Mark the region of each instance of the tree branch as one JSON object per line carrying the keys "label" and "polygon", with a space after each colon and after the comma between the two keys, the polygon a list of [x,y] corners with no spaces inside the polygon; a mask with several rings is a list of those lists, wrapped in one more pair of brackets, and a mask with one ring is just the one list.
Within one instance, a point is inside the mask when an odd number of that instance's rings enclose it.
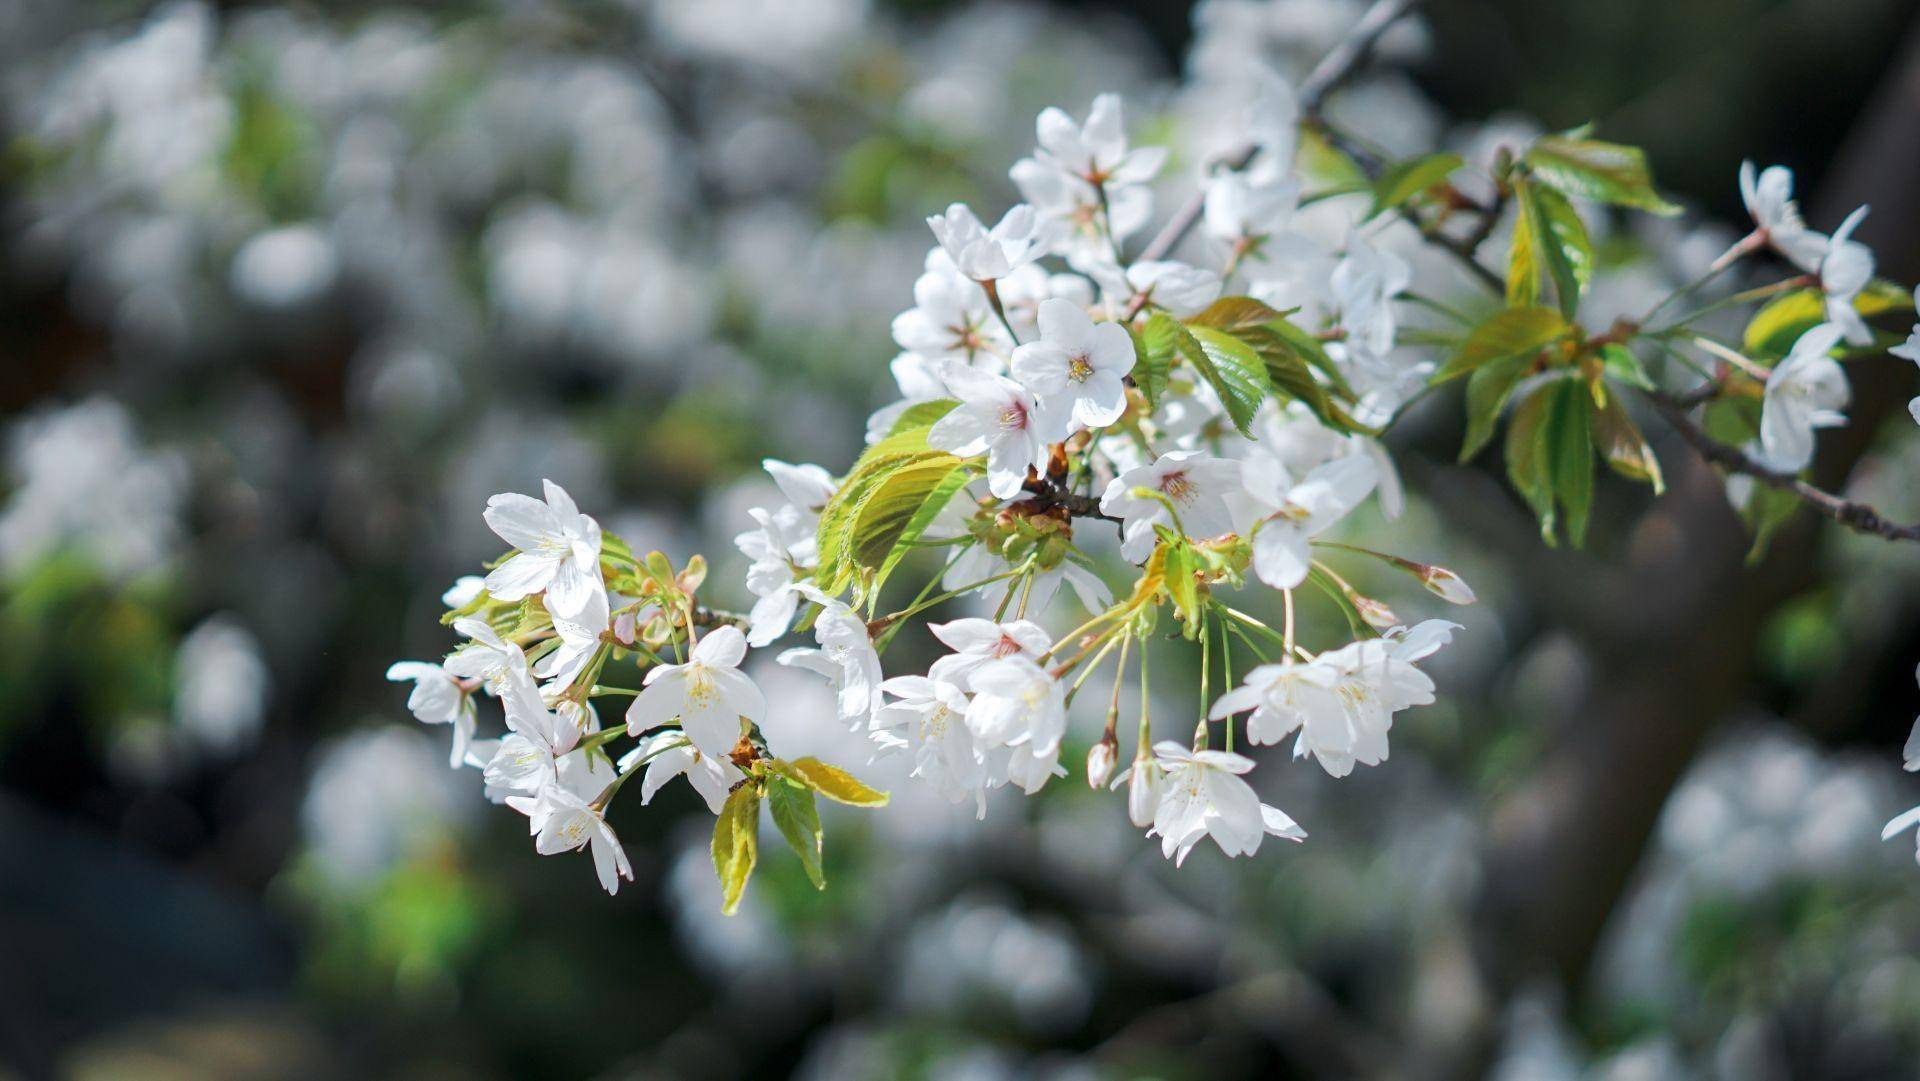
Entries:
{"label": "tree branch", "polygon": [[1920,524],[1904,525],[1887,520],[1869,505],[1849,500],[1812,485],[1793,474],[1777,471],[1755,460],[1743,451],[1715,440],[1687,414],[1687,407],[1696,395],[1681,398],[1658,392],[1642,392],[1663,418],[1703,459],[1732,473],[1746,476],[1775,489],[1791,492],[1817,512],[1857,531],[1897,541],[1920,541]]}
{"label": "tree branch", "polygon": [[[1296,95],[1303,117],[1317,120],[1327,95],[1355,75],[1370,56],[1375,45],[1388,28],[1410,10],[1416,0],[1377,0],[1342,40],[1329,51],[1302,82]],[[1143,261],[1163,259],[1182,241],[1204,212],[1205,189],[1194,193],[1170,218],[1137,257]],[[1259,148],[1249,144],[1221,157],[1216,164],[1232,172],[1246,168]],[[1123,321],[1130,321],[1145,300],[1137,297]]]}

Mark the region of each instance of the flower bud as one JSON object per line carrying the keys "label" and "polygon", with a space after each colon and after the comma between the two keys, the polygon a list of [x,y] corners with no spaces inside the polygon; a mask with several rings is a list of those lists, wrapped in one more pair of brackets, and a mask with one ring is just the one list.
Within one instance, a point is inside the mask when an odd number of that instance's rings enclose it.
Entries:
{"label": "flower bud", "polygon": [[620,612],[613,620],[612,631],[615,640],[621,644],[630,647],[635,644],[637,633],[637,613],[631,610]]}
{"label": "flower bud", "polygon": [[1129,772],[1128,781],[1129,786],[1128,807],[1130,821],[1139,828],[1147,828],[1153,825],[1155,811],[1159,802],[1161,782],[1165,771],[1154,758],[1145,755],[1136,758]]}
{"label": "flower bud", "polygon": [[1098,743],[1089,751],[1086,761],[1087,780],[1091,788],[1098,789],[1107,783],[1115,768],[1117,757],[1117,742],[1112,732],[1108,731]]}
{"label": "flower bud", "polygon": [[1386,630],[1400,624],[1400,620],[1390,607],[1375,599],[1356,593],[1349,593],[1349,597],[1363,621],[1376,630]]}
{"label": "flower bud", "polygon": [[1477,599],[1471,588],[1457,574],[1444,567],[1428,565],[1422,568],[1419,574],[1421,582],[1427,589],[1448,602],[1457,605],[1469,605],[1475,603]]}

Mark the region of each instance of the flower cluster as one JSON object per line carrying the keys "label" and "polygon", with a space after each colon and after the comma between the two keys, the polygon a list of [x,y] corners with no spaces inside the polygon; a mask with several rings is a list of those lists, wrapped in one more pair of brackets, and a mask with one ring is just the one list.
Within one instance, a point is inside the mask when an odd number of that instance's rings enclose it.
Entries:
{"label": "flower cluster", "polygon": [[[455,727],[454,761],[482,768],[490,795],[527,815],[541,853],[590,848],[608,890],[630,872],[604,811],[626,778],[646,765],[642,800],[683,774],[716,814],[713,857],[730,911],[752,871],[761,802],[816,884],[823,882],[817,795],[868,807],[886,798],[824,761],[780,759],[760,730],[772,706],[741,667],[747,653],[798,632],[814,639],[777,659],[830,682],[839,721],[948,799],[985,813],[989,791],[1011,786],[1031,795],[1067,772],[1073,700],[1112,659],[1106,722],[1081,763],[1093,788],[1127,788],[1127,815],[1179,863],[1207,836],[1229,857],[1256,852],[1265,836],[1304,840],[1302,827],[1256,795],[1245,750],[1284,740],[1335,778],[1386,761],[1394,716],[1436,697],[1422,668],[1460,626],[1438,618],[1405,625],[1390,606],[1357,590],[1336,565],[1365,560],[1408,575],[1445,603],[1473,604],[1475,594],[1450,570],[1330,538],[1333,530],[1371,500],[1390,519],[1401,512],[1400,478],[1377,437],[1430,388],[1467,376],[1467,458],[1490,439],[1508,405],[1507,472],[1552,541],[1586,535],[1596,463],[1660,489],[1659,460],[1624,403],[1637,392],[1731,468],[1763,534],[1794,508],[1819,430],[1846,422],[1845,351],[1890,346],[1867,318],[1906,307],[1905,293],[1875,279],[1873,254],[1853,237],[1865,207],[1825,236],[1804,225],[1783,168],[1740,173],[1755,229],[1695,280],[1640,317],[1591,331],[1577,320],[1595,256],[1587,225],[1609,206],[1668,214],[1638,151],[1576,133],[1541,136],[1474,177],[1454,153],[1384,163],[1301,106],[1282,80],[1257,79],[1239,109],[1240,150],[1205,163],[1194,198],[1163,235],[1137,248],[1168,153],[1130,144],[1118,95],[1097,97],[1083,122],[1055,108],[1039,115],[1036,147],[1009,174],[1025,199],[991,224],[963,203],[927,220],[935,242],[892,329],[899,398],[868,418],[866,451],[840,476],[816,465],[764,462],[784,501],[748,512],[755,527],[738,535],[752,611],[718,612],[697,600],[706,565],[637,557],[549,483],[544,500],[496,495],[486,520],[514,549],[448,616],[469,642],[440,665],[399,665],[417,717]],[[1414,290],[1413,263],[1399,252],[1409,223],[1499,288],[1504,305],[1479,320]],[[1148,660],[1172,636],[1198,646],[1199,708],[1156,739]],[[949,602],[974,613],[925,627],[946,650],[922,673],[887,675],[882,657],[901,630]],[[1763,249],[1785,258],[1796,275],[1668,316]],[[1121,689],[1133,666],[1141,683],[1133,762],[1118,775]],[[1700,329],[1704,314],[1764,300],[1737,346]],[[501,700],[508,734],[497,742],[474,737],[476,694]],[[1299,590],[1327,598],[1345,627],[1302,627],[1295,605]],[[942,560],[906,605],[884,612],[897,573]],[[1504,281],[1476,257],[1512,207]],[[594,700],[631,694],[624,727],[601,731]],[[1054,635],[1063,583],[1086,611],[1078,627]],[[1169,257],[1196,222],[1209,241],[1203,260]],[[1649,356],[1666,382],[1693,371],[1702,381],[1680,396],[1663,389]],[[1920,326],[1894,353],[1920,360]],[[624,734],[639,742],[615,761],[605,746]],[[1302,164],[1309,125],[1320,163]],[[1122,590],[1103,571],[1128,566]]]}

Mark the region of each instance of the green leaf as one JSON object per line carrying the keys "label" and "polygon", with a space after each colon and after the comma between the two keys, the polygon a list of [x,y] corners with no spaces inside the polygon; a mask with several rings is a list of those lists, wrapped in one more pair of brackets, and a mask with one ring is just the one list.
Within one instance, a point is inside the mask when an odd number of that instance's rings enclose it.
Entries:
{"label": "green leaf", "polygon": [[1544,348],[1564,338],[1571,328],[1557,311],[1538,306],[1503,309],[1477,325],[1459,350],[1434,377],[1435,383],[1451,379],[1497,361],[1513,358],[1530,358]]}
{"label": "green leaf", "polygon": [[853,568],[879,570],[905,545],[911,545],[958,487],[972,477],[978,469],[977,463],[941,452],[928,452],[925,456],[908,459],[887,470],[867,487],[848,523],[849,533],[842,549]]}
{"label": "green leaf", "polygon": [[1396,208],[1441,183],[1464,164],[1463,159],[1455,153],[1439,153],[1392,163],[1373,183],[1374,202],[1368,217]]}
{"label": "green leaf", "polygon": [[1511,238],[1505,287],[1505,300],[1509,308],[1524,308],[1536,306],[1540,298],[1540,266],[1543,256],[1539,249],[1539,242],[1526,214],[1517,214]]}
{"label": "green leaf", "polygon": [[1156,407],[1164,393],[1177,352],[1178,323],[1164,312],[1155,310],[1149,317],[1144,329],[1133,333],[1136,350],[1136,364],[1130,376],[1145,398],[1149,409]]}
{"label": "green leaf", "polygon": [[1657,495],[1664,491],[1664,478],[1655,453],[1638,427],[1626,411],[1619,395],[1614,393],[1593,415],[1592,436],[1595,448],[1612,469],[1624,476],[1650,484]]}
{"label": "green leaf", "polygon": [[1623,344],[1613,343],[1601,347],[1599,354],[1607,377],[1629,386],[1648,391],[1658,388],[1636,353]]}
{"label": "green leaf", "polygon": [[1536,141],[1523,158],[1542,181],[1571,196],[1668,215],[1679,214],[1680,208],[1661,197],[1656,190],[1642,149],[1571,135],[1547,135]]}
{"label": "green leaf", "polygon": [[901,530],[891,550],[880,566],[875,578],[875,591],[887,580],[900,561],[912,550],[927,528],[953,500],[959,492],[977,473],[977,467],[969,463],[963,463],[963,468],[953,470],[928,492],[919,509]]}
{"label": "green leaf", "polygon": [[1550,421],[1554,407],[1556,386],[1535,388],[1516,408],[1508,427],[1504,451],[1509,480],[1532,508],[1540,521],[1542,536],[1550,544],[1555,542],[1555,507],[1552,462],[1549,451]]}
{"label": "green leaf", "polygon": [[1167,528],[1155,527],[1161,536],[1161,561],[1164,578],[1164,587],[1182,623],[1184,638],[1196,639],[1201,625],[1201,599],[1198,576],[1204,569],[1204,564],[1191,545]]}
{"label": "green leaf", "polygon": [[[1556,190],[1520,179],[1513,184],[1516,202],[1520,211],[1515,230],[1515,247],[1519,249],[1522,232],[1528,237],[1529,261],[1544,270],[1554,285],[1560,311],[1569,321],[1574,317],[1579,301],[1591,278],[1593,263],[1593,249],[1585,226],[1570,202]],[[1509,299],[1512,303],[1513,274],[1522,269],[1517,265],[1510,267]],[[1537,298],[1538,290],[1535,285],[1530,294]]]}
{"label": "green leaf", "polygon": [[800,860],[809,879],[817,889],[824,889],[826,884],[822,864],[824,837],[813,790],[781,781],[770,784],[768,790],[769,809],[774,823]]}
{"label": "green leaf", "polygon": [[943,398],[914,403],[902,412],[888,431],[889,437],[916,429],[929,428],[959,404],[956,400]]}
{"label": "green leaf", "polygon": [[723,894],[723,913],[730,915],[734,913],[757,861],[757,831],[760,793],[754,783],[743,783],[730,794],[716,820],[711,847],[713,861]]}
{"label": "green leaf", "polygon": [[[1744,352],[1751,357],[1771,359],[1784,356],[1798,338],[1808,330],[1825,321],[1824,296],[1819,289],[1807,289],[1784,294],[1771,300],[1756,313],[1743,334]],[[1872,318],[1890,312],[1911,309],[1910,293],[1893,283],[1875,279],[1856,298],[1854,308],[1865,318]]]}
{"label": "green leaf", "polygon": [[1577,547],[1584,543],[1592,503],[1593,487],[1594,449],[1590,427],[1591,398],[1583,382],[1577,379],[1565,379],[1554,388],[1555,400],[1549,433],[1552,477],[1555,495],[1563,511],[1569,539]]}
{"label": "green leaf", "polygon": [[1792,520],[1805,504],[1795,493],[1774,488],[1756,481],[1751,484],[1750,493],[1740,516],[1753,534],[1753,540],[1745,559],[1749,566],[1757,565],[1765,556],[1775,535]]}
{"label": "green leaf", "polygon": [[1254,298],[1246,296],[1226,296],[1218,299],[1203,311],[1187,320],[1188,325],[1209,327],[1235,334],[1250,328],[1285,318],[1285,314]]}
{"label": "green leaf", "polygon": [[[927,447],[926,438],[930,425],[900,429],[865,450],[822,510],[816,536],[819,559],[814,581],[826,593],[840,593],[854,579],[857,567],[878,567],[892,549],[873,554],[885,532],[898,539],[913,516],[913,510],[901,510],[901,504],[910,498],[915,485],[925,485],[928,492],[933,490],[939,478],[927,475],[939,470],[921,471],[889,490],[867,520],[869,534],[859,534],[860,516],[872,497],[896,472],[919,463],[934,461],[954,464],[965,460]],[[858,563],[854,556],[861,538],[871,542],[866,551],[872,563]]]}
{"label": "green leaf", "polygon": [[1252,420],[1269,389],[1266,366],[1254,349],[1238,338],[1209,327],[1181,328],[1176,340],[1181,353],[1213,388],[1225,407],[1236,428],[1243,434],[1250,435]]}
{"label": "green leaf", "polygon": [[878,807],[888,804],[888,795],[866,785],[845,771],[810,756],[787,763],[791,770],[808,788],[836,802],[859,807]]}
{"label": "green leaf", "polygon": [[1332,366],[1319,341],[1284,319],[1268,324],[1249,328],[1240,332],[1241,339],[1255,351],[1265,366],[1269,382],[1276,395],[1304,403],[1324,425],[1341,432],[1374,432],[1357,422],[1334,396],[1339,387],[1331,391],[1314,373],[1323,365]]}
{"label": "green leaf", "polygon": [[1466,393],[1467,429],[1458,460],[1463,463],[1475,456],[1492,438],[1502,410],[1514,390],[1528,373],[1529,363],[1527,357],[1511,357],[1484,366],[1474,371],[1468,380]]}

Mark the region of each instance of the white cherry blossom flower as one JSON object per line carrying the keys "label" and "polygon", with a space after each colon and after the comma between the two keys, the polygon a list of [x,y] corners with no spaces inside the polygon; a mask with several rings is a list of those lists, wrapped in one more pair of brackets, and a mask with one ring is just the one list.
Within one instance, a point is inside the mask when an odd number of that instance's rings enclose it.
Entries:
{"label": "white cherry blossom flower", "polygon": [[875,712],[872,724],[873,737],[884,749],[904,752],[912,758],[912,775],[927,780],[944,798],[957,804],[972,796],[979,817],[985,817],[985,794],[994,781],[986,765],[987,756],[964,721],[970,701],[961,687],[936,675],[892,677],[880,685],[883,693],[893,699]]}
{"label": "white cherry blossom flower", "polygon": [[962,203],[954,203],[942,214],[926,219],[941,247],[961,274],[977,282],[995,281],[1045,254],[1051,244],[1053,231],[1045,227],[1032,207],[1026,204],[1019,204],[1010,209],[992,229],[988,230],[970,208]]}
{"label": "white cherry blossom flower", "polygon": [[1063,689],[1058,680],[1034,662],[1023,657],[1007,657],[982,666],[969,676],[974,696],[966,712],[966,724],[980,742],[987,747],[1028,746],[1034,755],[1050,755],[1057,751],[1067,723]]}
{"label": "white cherry blossom flower", "polygon": [[961,274],[941,248],[929,253],[926,270],[915,282],[913,289],[915,306],[893,318],[892,337],[901,348],[932,361],[956,359],[973,363],[977,358],[1006,352],[1012,345],[978,283]]}
{"label": "white cherry blossom flower", "polygon": [[1826,322],[1803,333],[1769,375],[1764,393],[1759,442],[1767,464],[1778,471],[1795,472],[1806,467],[1814,456],[1815,430],[1845,425],[1846,419],[1841,410],[1850,402],[1850,390],[1843,368],[1829,354],[1841,342],[1842,329]]}
{"label": "white cherry blossom flower", "polygon": [[485,587],[485,578],[468,574],[459,578],[441,597],[442,602],[449,610],[462,608],[479,596]]}
{"label": "white cherry blossom flower", "polygon": [[1350,232],[1346,253],[1334,269],[1331,284],[1338,325],[1345,331],[1347,348],[1361,350],[1370,357],[1382,358],[1393,349],[1398,327],[1391,302],[1411,283],[1411,267],[1404,258],[1369,243],[1359,231]]}
{"label": "white cherry blossom flower", "polygon": [[1205,188],[1203,222],[1207,232],[1214,240],[1230,247],[1243,244],[1256,245],[1271,236],[1284,231],[1298,205],[1300,194],[1299,182],[1289,179],[1257,179],[1244,172],[1226,172],[1210,178]]}
{"label": "white cherry blossom flower", "polygon": [[1127,771],[1116,777],[1110,785],[1116,789],[1124,783],[1128,788],[1128,814],[1130,822],[1138,828],[1147,829],[1153,825],[1154,815],[1160,801],[1167,771],[1152,754],[1143,751],[1134,760]]}
{"label": "white cherry blossom flower", "polygon": [[763,467],[789,502],[807,515],[809,521],[816,520],[836,490],[832,477],[824,467],[815,464],[805,463],[795,464],[769,458],[762,461]]}
{"label": "white cherry blossom flower", "polygon": [[1340,674],[1330,665],[1290,658],[1277,663],[1261,665],[1248,672],[1242,685],[1227,692],[1214,703],[1208,718],[1214,721],[1251,709],[1244,733],[1249,742],[1256,745],[1276,744],[1297,730],[1300,734],[1296,757],[1303,757],[1308,753],[1350,755],[1355,733],[1336,689]]}
{"label": "white cherry blossom flower", "polygon": [[503,640],[484,619],[464,617],[454,621],[453,627],[457,632],[471,640],[448,657],[444,666],[449,675],[463,679],[479,679],[492,694],[500,695],[511,676],[528,673],[528,663],[521,647]]}
{"label": "white cherry blossom flower", "polygon": [[749,614],[748,645],[755,647],[767,645],[787,632],[799,601],[799,594],[791,588],[797,569],[812,568],[817,562],[817,544],[814,526],[802,508],[790,504],[773,511],[754,507],[748,511],[761,528],[740,533],[735,538],[735,546],[752,561],[746,576],[747,588],[757,599]]}
{"label": "white cherry blossom flower", "polygon": [[1072,303],[1083,310],[1092,309],[1097,300],[1097,292],[1093,282],[1079,273],[1050,273],[1037,265],[1030,264],[1015,271],[998,284],[999,293],[1008,319],[1021,341],[1029,340],[1039,334],[1038,314],[1039,306],[1049,299],[1061,299]]}
{"label": "white cherry blossom flower", "polygon": [[814,631],[819,648],[793,648],[780,653],[778,664],[810,670],[827,677],[836,691],[837,712],[840,719],[856,729],[868,725],[874,712],[881,705],[880,686],[883,679],[882,667],[865,620],[843,602],[829,597],[805,582],[792,587],[823,607],[814,622]]}
{"label": "white cherry blossom flower", "polygon": [[1875,267],[1874,255],[1867,246],[1850,238],[1867,213],[1869,208],[1862,206],[1851,213],[1834,233],[1817,270],[1825,300],[1825,312],[1828,322],[1840,327],[1847,342],[1857,346],[1871,344],[1873,333],[1854,304],[1858,296],[1871,281]]}
{"label": "white cherry blossom flower", "polygon": [[603,590],[590,593],[588,603],[572,618],[549,612],[560,644],[532,667],[532,674],[549,682],[555,694],[571,686],[585,670],[602,645],[602,637],[610,628],[609,600]]}
{"label": "white cherry blossom flower", "polygon": [[1739,173],[1739,184],[1743,201],[1755,224],[1759,242],[1769,246],[1806,273],[1816,273],[1827,251],[1828,238],[1806,227],[1793,196],[1793,174],[1784,166],[1771,166],[1757,173],[1752,161],[1743,161]]}
{"label": "white cherry blossom flower", "polygon": [[1167,150],[1161,147],[1129,148],[1124,126],[1122,98],[1109,92],[1095,97],[1084,124],[1077,124],[1069,114],[1054,106],[1041,111],[1036,122],[1039,158],[1091,184],[1137,185],[1153,179],[1166,160]]}
{"label": "white cherry blossom flower", "polygon": [[414,686],[408,697],[407,707],[420,722],[430,724],[450,724],[453,730],[450,765],[457,769],[464,761],[476,730],[476,708],[467,688],[441,665],[404,660],[389,667],[385,678],[395,682],[413,681]]}
{"label": "white cherry blossom flower", "polygon": [[677,717],[684,734],[702,754],[723,758],[742,738],[742,719],[757,723],[764,721],[767,707],[761,691],[738,667],[748,651],[745,638],[738,628],[725,624],[708,631],[693,647],[687,664],[661,664],[647,671],[642,692],[633,700],[626,714],[627,731],[636,737]]}
{"label": "white cherry blossom flower", "polygon": [[1263,804],[1241,775],[1250,771],[1255,763],[1240,755],[1214,750],[1193,751],[1177,742],[1163,741],[1153,747],[1164,773],[1149,835],[1161,836],[1163,855],[1180,865],[1201,839],[1210,835],[1228,857],[1255,854],[1265,836],[1271,835],[1298,842],[1306,839],[1306,833],[1279,809]]}
{"label": "white cherry blossom flower", "polygon": [[1011,368],[1013,376],[1035,395],[1043,410],[1065,412],[1082,428],[1101,428],[1116,422],[1128,406],[1124,379],[1136,361],[1132,339],[1125,328],[1114,322],[1095,323],[1082,308],[1065,299],[1049,299],[1038,307],[1040,339],[1023,344],[1014,351]]}
{"label": "white cherry blossom flower", "polygon": [[1258,519],[1253,536],[1254,573],[1265,583],[1277,589],[1292,589],[1304,582],[1311,567],[1311,539],[1333,525],[1364,501],[1375,487],[1377,475],[1372,459],[1361,456],[1340,457],[1316,467],[1296,483],[1277,457],[1257,447],[1242,462],[1242,476],[1247,496]]}
{"label": "white cherry blossom flower", "polygon": [[1100,285],[1111,308],[1117,311],[1127,308],[1136,296],[1144,298],[1145,303],[1162,308],[1178,318],[1198,313],[1221,296],[1224,281],[1213,271],[1170,260],[1147,260],[1133,263],[1123,270],[1109,261],[1087,266],[1086,270]]}
{"label": "white cherry blossom flower", "polygon": [[[1108,484],[1100,503],[1101,512],[1123,518],[1122,557],[1137,564],[1149,557],[1157,541],[1154,525],[1173,525],[1173,516],[1166,503],[1171,503],[1189,537],[1206,539],[1233,531],[1233,521],[1226,497],[1239,489],[1241,481],[1240,463],[1194,451],[1174,451],[1160,456],[1153,464],[1124,472]],[[1137,487],[1159,492],[1167,502],[1133,495]]]}
{"label": "white cherry blossom flower", "polygon": [[1051,251],[1076,266],[1111,260],[1115,248],[1141,229],[1151,217],[1153,202],[1151,189],[1143,185],[1107,186],[1105,207],[1101,205],[1100,191],[1081,178],[1033,157],[1017,161],[1009,173],[1022,197],[1050,225]]}
{"label": "white cherry blossom flower", "polygon": [[[1916,323],[1905,342],[1888,350],[1890,354],[1920,364],[1920,323]],[[1916,423],[1920,423],[1920,397],[1916,397],[1909,402],[1910,414]],[[1915,288],[1915,307],[1920,310],[1920,287]]]}
{"label": "white cherry blossom flower", "polygon": [[1318,656],[1314,662],[1334,672],[1333,692],[1341,701],[1352,730],[1350,743],[1342,749],[1335,738],[1321,741],[1319,731],[1311,741],[1304,736],[1295,746],[1295,757],[1314,756],[1333,777],[1345,776],[1356,764],[1377,765],[1388,757],[1388,737],[1394,712],[1434,702],[1434,683],[1414,665],[1443,646],[1460,625],[1444,620],[1427,620],[1403,632],[1391,632],[1385,637],[1358,641]]}
{"label": "white cherry blossom flower", "polygon": [[600,568],[601,531],[595,519],[580,513],[570,496],[559,485],[543,480],[545,503],[515,492],[491,496],[483,516],[490,528],[518,551],[488,574],[485,587],[494,598],[511,602],[545,589],[550,610],[562,616],[575,616],[587,605],[593,592],[605,590]]}
{"label": "white cherry blossom flower", "polygon": [[510,796],[504,802],[528,816],[537,852],[543,856],[573,851],[589,847],[601,886],[610,894],[617,894],[621,877],[633,881],[633,871],[621,844],[602,814],[592,803],[614,778],[610,768],[583,755],[563,762],[559,777],[542,787],[536,796]]}
{"label": "white cherry blossom flower", "polygon": [[745,776],[728,757],[706,755],[687,741],[681,733],[664,729],[644,737],[618,761],[619,773],[626,774],[645,762],[647,771],[642,780],[641,803],[647,805],[660,788],[675,777],[683,775],[716,816],[721,810],[733,786]]}
{"label": "white cherry blossom flower", "polygon": [[548,708],[529,675],[523,671],[514,673],[508,678],[500,696],[509,732],[495,744],[482,769],[488,787],[505,792],[536,793],[554,776],[558,761],[574,749],[581,735],[581,726]]}
{"label": "white cherry blossom flower", "polygon": [[987,664],[1009,657],[1023,657],[1037,662],[1052,646],[1052,640],[1040,625],[1030,620],[1018,620],[1002,623],[983,618],[964,618],[944,623],[929,624],[928,629],[936,638],[954,652],[937,659],[930,668],[929,675],[934,681],[950,683],[962,691],[969,689],[971,675]]}
{"label": "white cherry blossom flower", "polygon": [[1024,386],[1006,377],[978,371],[949,360],[942,366],[941,376],[960,404],[934,424],[927,436],[928,446],[963,456],[986,454],[989,491],[997,498],[1010,498],[1021,489],[1030,468],[1045,468],[1049,444],[1066,438],[1066,423],[1056,410],[1044,408]]}

